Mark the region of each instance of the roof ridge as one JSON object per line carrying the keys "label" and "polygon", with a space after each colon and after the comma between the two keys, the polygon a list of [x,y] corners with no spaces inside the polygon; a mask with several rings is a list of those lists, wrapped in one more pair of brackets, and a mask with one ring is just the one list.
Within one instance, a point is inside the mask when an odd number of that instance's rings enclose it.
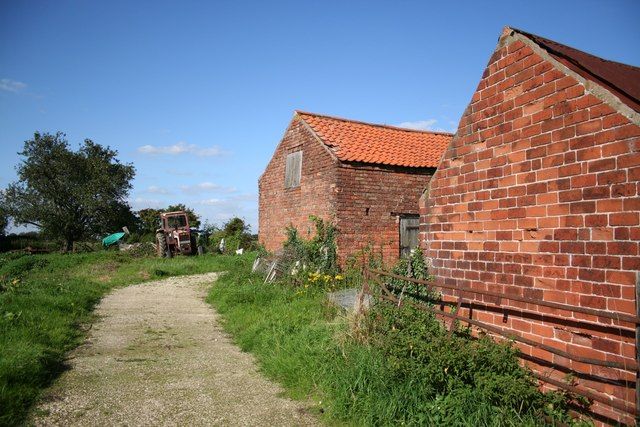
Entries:
{"label": "roof ridge", "polygon": [[[602,61],[622,66],[633,69],[640,69],[640,67],[625,63],[601,57],[577,48],[548,38],[524,31],[514,27],[508,27],[508,28],[525,36],[535,42],[536,38],[544,40],[564,47],[581,53]],[[561,54],[560,52],[557,53]]]}
{"label": "roof ridge", "polygon": [[366,122],[358,120],[323,114],[310,112],[301,110],[294,110],[296,114],[304,114],[312,116],[321,117],[336,120],[347,122],[356,123],[365,125],[385,128],[393,130],[419,133],[439,135],[448,136],[453,136],[455,133],[440,131],[422,130],[416,129],[404,128],[396,126],[391,125],[374,123]]}
{"label": "roof ridge", "polygon": [[590,81],[614,97],[619,101],[619,105],[613,106],[618,111],[625,106],[636,113],[640,113],[640,68],[632,65],[605,59],[573,47],[565,45],[556,41],[508,26],[503,31],[503,36],[509,33],[518,35],[546,53],[565,67],[582,78]]}

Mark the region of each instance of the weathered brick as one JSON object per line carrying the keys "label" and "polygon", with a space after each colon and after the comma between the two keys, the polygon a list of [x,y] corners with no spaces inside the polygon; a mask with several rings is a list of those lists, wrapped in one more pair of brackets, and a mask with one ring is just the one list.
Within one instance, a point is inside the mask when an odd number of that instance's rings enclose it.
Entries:
{"label": "weathered brick", "polygon": [[[430,194],[440,191],[447,196],[433,200],[435,206],[451,213],[424,216],[423,225],[449,231],[428,234],[422,246],[434,265],[433,273],[461,286],[466,278],[477,277],[476,286],[496,287],[500,293],[524,295],[529,290],[546,300],[616,312],[635,313],[635,276],[640,267],[639,243],[640,239],[640,129],[615,108],[585,89],[584,84],[543,58],[530,53],[527,59],[511,58],[499,68],[491,63],[495,73],[502,69],[513,73],[507,83],[487,75],[480,87],[482,91],[495,84],[496,92],[491,97],[493,104],[479,105],[495,116],[467,111],[460,122],[467,126],[464,141],[476,141],[487,135],[486,125],[499,129],[500,120],[489,121],[494,116],[511,123],[511,127],[492,136],[492,152],[483,158],[488,162],[472,172],[501,168],[476,178],[483,184],[478,188],[461,187],[459,166],[446,164],[452,157],[447,153],[436,175],[447,179],[431,181]],[[572,352],[608,360],[635,360],[633,344],[615,340],[596,331],[583,331],[574,324],[577,333],[557,330],[530,319],[508,320],[508,325],[502,325],[502,317],[491,313],[485,319],[499,326],[514,327],[531,339],[548,340]],[[465,204],[478,201],[478,191],[486,191],[493,205],[484,205],[477,211],[474,206],[475,221],[486,221],[482,234],[461,234],[465,241],[483,244],[477,262],[448,252],[430,248],[457,240],[453,226],[456,222],[467,228],[469,221],[453,216],[469,210]],[[625,388],[589,381],[588,387],[614,395]],[[611,321],[576,314],[575,318],[601,324],[604,329],[611,327]],[[593,374],[589,366],[565,360],[568,368]],[[505,47],[497,57],[496,62],[505,59]],[[528,255],[530,260],[516,260],[515,255]],[[636,398],[627,390],[624,395],[632,402]],[[478,159],[469,158],[464,160],[477,166]],[[540,308],[541,313],[553,315],[551,311]]]}

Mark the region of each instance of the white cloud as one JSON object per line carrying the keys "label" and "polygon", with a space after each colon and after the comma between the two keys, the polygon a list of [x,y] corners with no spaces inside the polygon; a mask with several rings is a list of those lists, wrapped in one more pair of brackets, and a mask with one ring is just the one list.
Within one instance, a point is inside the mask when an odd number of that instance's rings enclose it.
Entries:
{"label": "white cloud", "polygon": [[141,209],[150,208],[162,208],[167,204],[155,199],[150,199],[137,197],[129,200],[129,203],[132,209],[132,210],[136,211]]}
{"label": "white cloud", "polygon": [[236,216],[245,219],[251,225],[253,230],[257,230],[257,212],[256,203],[257,195],[253,194],[240,194],[225,198],[216,198],[202,199],[193,203],[199,207],[195,209],[205,218],[216,223],[221,224],[230,219]]}
{"label": "white cloud", "polygon": [[0,80],[0,90],[17,93],[18,92],[26,88],[27,86],[25,83],[5,78],[1,79]]}
{"label": "white cloud", "polygon": [[435,119],[426,119],[428,120],[423,120],[408,122],[403,122],[397,125],[397,127],[412,129],[417,130],[434,130],[433,127],[438,121]]}
{"label": "white cloud", "polygon": [[166,188],[153,185],[147,188],[144,192],[146,193],[157,194],[162,194],[164,195],[173,194]]}
{"label": "white cloud", "polygon": [[218,146],[204,147],[200,147],[195,144],[188,144],[183,141],[181,141],[176,144],[168,146],[163,146],[145,145],[138,148],[138,152],[145,154],[156,155],[164,154],[169,155],[191,154],[202,157],[222,156],[223,152]]}
{"label": "white cloud", "polygon": [[198,184],[192,185],[184,185],[180,187],[183,192],[191,194],[197,194],[205,192],[217,192],[232,193],[238,190],[234,187],[226,187],[219,184],[214,183],[210,182],[203,182]]}

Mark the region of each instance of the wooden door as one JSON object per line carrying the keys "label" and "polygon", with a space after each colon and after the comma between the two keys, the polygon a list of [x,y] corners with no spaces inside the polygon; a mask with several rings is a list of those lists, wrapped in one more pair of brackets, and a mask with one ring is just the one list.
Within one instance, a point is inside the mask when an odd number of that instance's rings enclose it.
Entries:
{"label": "wooden door", "polygon": [[409,256],[411,250],[418,246],[419,222],[419,215],[406,215],[400,217],[399,227],[400,241],[400,256],[405,257]]}

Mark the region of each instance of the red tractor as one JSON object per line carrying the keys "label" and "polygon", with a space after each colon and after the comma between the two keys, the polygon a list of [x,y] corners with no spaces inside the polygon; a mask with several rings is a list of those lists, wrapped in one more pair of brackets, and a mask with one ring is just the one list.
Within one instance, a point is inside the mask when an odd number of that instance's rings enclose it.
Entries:
{"label": "red tractor", "polygon": [[158,256],[162,257],[165,256],[169,258],[176,254],[190,255],[196,253],[196,235],[190,231],[187,213],[183,211],[160,213],[161,224],[161,228],[156,230],[156,236]]}

